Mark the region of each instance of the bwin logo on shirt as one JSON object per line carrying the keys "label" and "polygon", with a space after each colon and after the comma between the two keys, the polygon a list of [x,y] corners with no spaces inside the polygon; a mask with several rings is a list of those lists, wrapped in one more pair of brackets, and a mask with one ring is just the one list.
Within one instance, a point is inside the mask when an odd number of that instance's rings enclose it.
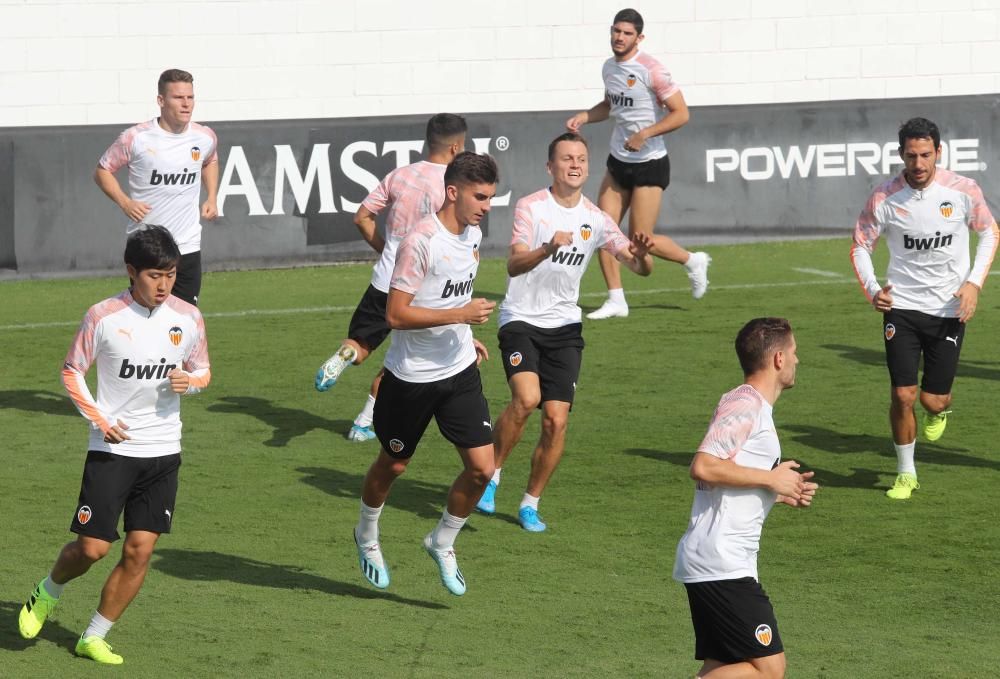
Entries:
{"label": "bwin logo on shirt", "polygon": [[118,377],[124,379],[129,379],[134,377],[136,379],[164,379],[170,371],[176,368],[176,364],[171,364],[167,363],[165,358],[161,358],[159,364],[132,364],[126,357],[122,362]]}
{"label": "bwin logo on shirt", "polygon": [[573,247],[571,251],[569,252],[558,250],[550,257],[555,264],[564,264],[570,266],[581,266],[586,256],[582,253],[578,253],[576,247]]}
{"label": "bwin logo on shirt", "polygon": [[919,237],[903,234],[904,248],[908,250],[927,250],[950,246],[954,236],[950,234],[942,237],[938,230],[933,237]]}
{"label": "bwin logo on shirt", "polygon": [[473,289],[474,275],[470,273],[467,281],[453,283],[450,279],[446,281],[441,297],[443,299],[453,296],[458,297],[471,294]]}
{"label": "bwin logo on shirt", "polygon": [[608,99],[613,105],[617,105],[625,107],[634,107],[634,99],[628,96],[623,92],[616,94],[605,92]]}
{"label": "bwin logo on shirt", "polygon": [[185,168],[182,173],[160,173],[154,168],[150,176],[149,181],[150,185],[156,186],[161,185],[190,185],[196,183],[199,174],[195,172],[190,172]]}

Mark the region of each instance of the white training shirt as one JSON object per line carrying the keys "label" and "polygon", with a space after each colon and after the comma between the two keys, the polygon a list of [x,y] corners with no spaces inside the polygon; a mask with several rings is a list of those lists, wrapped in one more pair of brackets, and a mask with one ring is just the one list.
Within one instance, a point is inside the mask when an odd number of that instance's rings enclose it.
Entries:
{"label": "white training shirt", "polygon": [[610,143],[610,151],[615,158],[628,163],[638,163],[660,158],[668,154],[663,135],[648,139],[638,151],[625,151],[624,146],[626,140],[635,133],[660,121],[667,113],[666,100],[680,90],[670,74],[658,60],[640,51],[631,59],[620,62],[613,57],[606,61],[602,70],[606,99],[610,105],[610,115],[616,120]]}
{"label": "white training shirt", "polygon": [[[689,583],[750,577],[758,579],[757,556],[763,523],[776,500],[776,494],[763,488],[712,487],[700,482],[695,493],[689,525],[677,548],[673,577],[681,582]],[[772,469],[781,462],[781,450],[772,417],[772,407],[758,391],[748,384],[742,384],[721,397],[707,433],[697,450],[742,466],[765,470]]]}
{"label": "white training shirt", "polygon": [[[959,301],[953,294],[968,280],[982,289],[998,244],[997,227],[977,183],[973,180],[937,167],[933,182],[921,191],[911,188],[902,175],[881,184],[872,193],[856,224],[851,259],[857,277],[870,302],[881,289],[875,274],[871,256],[880,237],[886,237],[889,250],[887,282],[892,285],[893,308],[918,311],[938,317],[958,317]],[[974,265],[970,269],[969,230],[977,231],[978,239]]]}
{"label": "white training shirt", "polygon": [[520,243],[533,250],[550,241],[557,230],[573,232],[573,245],[561,247],[530,271],[508,279],[507,291],[499,312],[499,327],[513,321],[523,321],[540,328],[555,328],[581,322],[582,314],[578,302],[581,279],[594,252],[600,248],[616,256],[623,252],[628,253],[629,241],[612,218],[583,196],[573,208],[564,208],[556,202],[549,189],[543,189],[521,199],[516,203],[511,246]]}
{"label": "white training shirt", "polygon": [[[213,130],[192,121],[184,132],[176,134],[163,129],[155,119],[126,128],[99,159],[99,166],[113,174],[127,164],[129,177],[129,194],[132,199],[150,204],[151,210],[143,219],[143,224],[158,224],[168,229],[173,236],[182,255],[198,251],[201,247],[200,200],[202,167],[217,162],[217,139]],[[130,234],[141,224],[129,220],[126,233]]]}
{"label": "white training shirt", "polygon": [[385,246],[379,259],[374,266],[371,285],[381,292],[388,293],[399,243],[411,228],[424,217],[437,212],[443,205],[445,197],[444,175],[447,165],[422,160],[392,171],[375,187],[361,204],[373,214],[378,214],[388,206],[385,223]]}
{"label": "white training shirt", "polygon": [[[179,452],[182,426],[180,418],[180,395],[172,391],[167,373],[176,366],[191,375],[189,393],[195,393],[208,385],[211,376],[204,322],[198,308],[172,295],[152,311],[134,301],[128,290],[91,307],[86,314],[66,357],[62,374],[64,385],[78,410],[91,423],[88,449],[132,457],[156,457]],[[104,434],[120,420],[129,428],[125,432],[131,439],[117,444],[104,443]],[[92,396],[85,379],[86,372],[97,361],[97,400]]]}
{"label": "white training shirt", "polygon": [[[433,309],[448,309],[461,307],[471,302],[474,283],[479,263],[479,247],[483,234],[478,227],[470,225],[459,235],[448,232],[434,213],[416,224],[400,243],[390,287],[414,295],[411,305]],[[393,330],[391,345],[385,356],[385,368],[404,381],[422,383],[437,381],[457,374],[477,361],[472,332],[469,324],[451,324],[424,329]]]}

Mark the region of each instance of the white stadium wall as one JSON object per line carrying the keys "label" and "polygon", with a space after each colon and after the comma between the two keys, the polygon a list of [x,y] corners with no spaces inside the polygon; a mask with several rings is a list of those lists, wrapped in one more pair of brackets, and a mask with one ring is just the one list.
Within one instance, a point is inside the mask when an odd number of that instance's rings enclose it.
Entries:
{"label": "white stadium wall", "polygon": [[[169,66],[190,70],[195,74],[199,120],[252,120],[403,115],[451,110],[459,112],[547,111],[584,108],[601,97],[600,64],[608,55],[607,25],[624,2],[599,0],[423,0],[352,0],[196,1],[0,0],[0,127],[131,123],[153,115],[156,75]],[[1000,84],[1000,0],[661,0],[635,5],[646,18],[646,48],[670,68],[692,106],[937,96],[994,93]]]}

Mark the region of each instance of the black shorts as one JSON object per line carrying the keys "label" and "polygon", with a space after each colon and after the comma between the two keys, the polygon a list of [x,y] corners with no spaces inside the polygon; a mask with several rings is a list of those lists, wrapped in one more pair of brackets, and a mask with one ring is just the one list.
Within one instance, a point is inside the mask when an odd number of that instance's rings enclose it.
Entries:
{"label": "black shorts", "polygon": [[70,530],[75,533],[111,542],[120,538],[117,528],[119,518],[124,508],[124,528],[126,532],[141,530],[159,533],[170,533],[178,485],[178,472],[181,462],[179,453],[151,458],[138,458],[91,450],[87,453],[78,505]]}
{"label": "black shorts", "polygon": [[439,429],[444,438],[459,448],[478,448],[492,443],[492,425],[487,402],[483,394],[480,374],[477,365],[473,363],[458,374],[442,380],[425,383],[406,382],[385,369],[374,407],[373,426],[383,449],[393,458],[406,459],[412,456],[432,417],[436,420]]}
{"label": "black shorts", "polygon": [[884,314],[883,329],[887,365],[893,387],[916,386],[921,355],[924,363],[921,389],[928,393],[939,395],[950,394],[956,374],[966,326],[956,318],[942,318],[911,310],[891,310]]}
{"label": "black shorts", "polygon": [[538,374],[541,391],[541,401],[561,401],[573,403],[581,366],[584,345],[581,322],[553,329],[540,328],[522,321],[514,321],[504,325],[497,331],[503,364],[508,382],[516,373],[529,372]]}
{"label": "black shorts", "polygon": [[624,162],[609,154],[606,165],[607,170],[616,183],[622,188],[630,190],[636,187],[647,186],[655,186],[665,189],[670,185],[670,164],[669,155],[665,155],[661,158],[635,163]]}
{"label": "black shorts", "polygon": [[692,583],[684,583],[688,596],[696,640],[695,658],[699,660],[713,659],[727,664],[779,654],[784,651],[772,606],[766,594],[758,582],[751,577],[738,579]]}
{"label": "black shorts", "polygon": [[356,308],[350,322],[348,333],[348,338],[366,346],[372,352],[382,344],[391,331],[385,318],[388,294],[369,285]]}
{"label": "black shorts", "polygon": [[172,294],[177,297],[197,306],[202,280],[202,272],[200,251],[182,255],[177,267],[176,276]]}

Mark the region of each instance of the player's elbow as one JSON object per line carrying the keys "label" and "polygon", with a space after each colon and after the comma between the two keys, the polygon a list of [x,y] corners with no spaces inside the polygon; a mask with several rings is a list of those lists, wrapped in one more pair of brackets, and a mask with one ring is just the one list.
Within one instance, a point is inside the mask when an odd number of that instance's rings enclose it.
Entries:
{"label": "player's elbow", "polygon": [[385,319],[389,328],[394,330],[407,329],[402,315],[398,311],[390,307],[386,311]]}

